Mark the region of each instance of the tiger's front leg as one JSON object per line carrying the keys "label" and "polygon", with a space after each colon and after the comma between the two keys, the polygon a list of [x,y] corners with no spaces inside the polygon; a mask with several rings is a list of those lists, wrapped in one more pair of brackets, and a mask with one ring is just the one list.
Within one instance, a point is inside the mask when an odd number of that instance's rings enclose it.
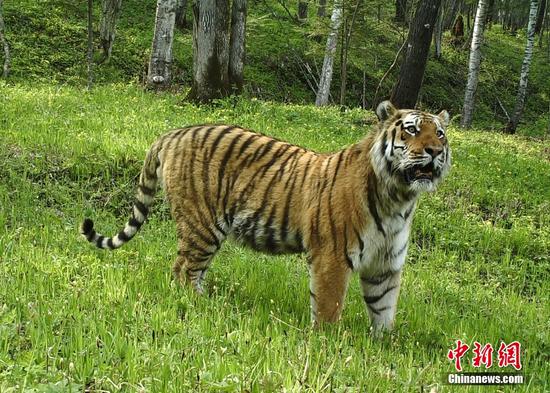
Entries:
{"label": "tiger's front leg", "polygon": [[393,327],[400,287],[401,275],[401,271],[394,272],[388,271],[387,273],[375,276],[361,276],[361,285],[364,299],[375,335],[379,335],[384,331],[390,331]]}
{"label": "tiger's front leg", "polygon": [[312,323],[316,326],[323,322],[335,322],[339,320],[342,312],[345,298],[351,273],[351,270],[343,259],[336,256],[331,252],[327,253],[312,253],[311,262],[309,267],[310,275],[310,291],[311,313]]}

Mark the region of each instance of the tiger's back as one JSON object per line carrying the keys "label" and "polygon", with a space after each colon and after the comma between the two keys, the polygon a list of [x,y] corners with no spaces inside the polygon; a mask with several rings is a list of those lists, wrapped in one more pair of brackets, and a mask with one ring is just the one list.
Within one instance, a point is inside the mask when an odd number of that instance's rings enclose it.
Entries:
{"label": "tiger's back", "polygon": [[303,207],[303,190],[308,184],[309,167],[319,160],[319,155],[296,146],[234,126],[196,126],[174,131],[162,140],[159,154],[162,176],[178,230],[196,244],[207,250],[216,248],[230,234],[255,249],[272,253],[299,252],[303,250],[303,234],[299,217],[290,213]]}

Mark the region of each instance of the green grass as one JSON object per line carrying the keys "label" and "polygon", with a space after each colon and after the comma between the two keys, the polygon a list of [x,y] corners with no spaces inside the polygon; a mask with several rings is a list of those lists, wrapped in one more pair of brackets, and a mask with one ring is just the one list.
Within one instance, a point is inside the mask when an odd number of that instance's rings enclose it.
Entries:
{"label": "green grass", "polygon": [[[92,247],[78,235],[78,226],[84,216],[92,216],[103,233],[114,233],[128,217],[136,179],[147,147],[167,129],[194,123],[215,122],[237,123],[320,151],[335,151],[363,137],[374,120],[372,113],[269,103],[249,99],[223,100],[210,107],[185,104],[172,95],[153,95],[129,85],[100,86],[90,93],[71,87],[1,85],[0,125],[0,392],[128,391],[259,391],[361,392],[368,391],[451,391],[442,378],[454,369],[445,356],[456,339],[494,344],[520,340],[526,384],[517,388],[500,387],[498,391],[543,392],[549,390],[550,272],[550,159],[547,142],[478,131],[465,132],[450,128],[454,159],[453,171],[437,193],[423,197],[416,214],[409,257],[405,268],[395,330],[378,342],[370,337],[368,321],[356,276],[352,283],[341,323],[314,332],[310,328],[305,256],[269,257],[226,242],[207,276],[207,296],[200,298],[172,283],[170,270],[176,249],[175,228],[160,196],[147,224],[132,242],[116,252],[103,252]],[[463,387],[462,391],[497,391],[491,388]]]}

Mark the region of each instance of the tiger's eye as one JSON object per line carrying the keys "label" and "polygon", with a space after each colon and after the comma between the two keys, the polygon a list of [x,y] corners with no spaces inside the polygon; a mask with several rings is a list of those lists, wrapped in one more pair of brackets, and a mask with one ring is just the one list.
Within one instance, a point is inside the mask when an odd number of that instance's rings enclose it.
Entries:
{"label": "tiger's eye", "polygon": [[409,133],[414,134],[418,133],[417,132],[417,131],[416,127],[413,126],[409,126],[407,129]]}
{"label": "tiger's eye", "polygon": [[442,131],[444,130],[438,129],[436,133],[437,137],[440,138],[440,139],[444,137],[445,133]]}

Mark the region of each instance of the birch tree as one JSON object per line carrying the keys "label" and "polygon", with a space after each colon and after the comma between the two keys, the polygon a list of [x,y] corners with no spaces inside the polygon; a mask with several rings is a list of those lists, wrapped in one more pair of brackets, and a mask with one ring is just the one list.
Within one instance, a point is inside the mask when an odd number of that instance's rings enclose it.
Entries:
{"label": "birch tree", "polygon": [[9,73],[10,63],[10,54],[9,45],[5,37],[4,33],[5,27],[4,29],[3,11],[2,13],[3,7],[3,0],[0,0],[0,42],[2,43],[4,54],[4,59],[2,77],[7,78]]}
{"label": "birch tree", "polygon": [[316,106],[320,106],[327,105],[328,103],[333,72],[334,58],[337,46],[338,36],[339,29],[342,21],[342,15],[343,11],[342,6],[342,0],[335,0],[331,20],[330,30],[327,41],[324,60],[319,83],[318,91],[316,97]]}
{"label": "birch tree", "polygon": [[399,77],[397,82],[392,92],[390,100],[399,108],[414,108],[420,91],[428,57],[433,32],[441,0],[421,0],[416,11],[408,33],[405,56],[400,68]]}
{"label": "birch tree", "polygon": [[160,89],[167,88],[171,80],[172,46],[174,30],[177,0],[158,0],[156,12],[155,28],[150,59],[148,68],[147,85],[149,88]]}
{"label": "birch tree", "polygon": [[245,43],[247,4],[247,0],[233,0],[232,8],[231,25],[230,47],[228,73],[229,71],[229,81],[235,93],[239,93],[242,91],[244,79]]}
{"label": "birch tree", "polygon": [[479,71],[481,62],[481,47],[483,39],[484,24],[486,19],[486,14],[488,2],[487,0],[479,0],[476,13],[470,50],[470,54],[468,72],[468,77],[465,91],[465,95],[461,121],[460,125],[463,128],[468,128],[471,126],[473,115],[475,94],[477,87],[479,75]]}
{"label": "birch tree", "polygon": [[535,37],[535,28],[538,4],[538,0],[531,0],[530,6],[529,19],[527,31],[527,40],[524,57],[522,64],[519,84],[515,107],[511,117],[506,127],[506,132],[513,134],[515,133],[519,122],[523,114],[527,88],[530,65],[532,60]]}
{"label": "birch tree", "polygon": [[443,27],[444,13],[443,6],[441,6],[438,14],[433,35],[434,39],[434,56],[436,59],[440,59],[442,55],[442,45]]}
{"label": "birch tree", "polygon": [[103,60],[109,60],[110,57],[115,36],[116,25],[121,9],[122,0],[102,0],[102,11],[100,21],[100,30],[99,34],[100,38],[100,43],[103,53]]}

